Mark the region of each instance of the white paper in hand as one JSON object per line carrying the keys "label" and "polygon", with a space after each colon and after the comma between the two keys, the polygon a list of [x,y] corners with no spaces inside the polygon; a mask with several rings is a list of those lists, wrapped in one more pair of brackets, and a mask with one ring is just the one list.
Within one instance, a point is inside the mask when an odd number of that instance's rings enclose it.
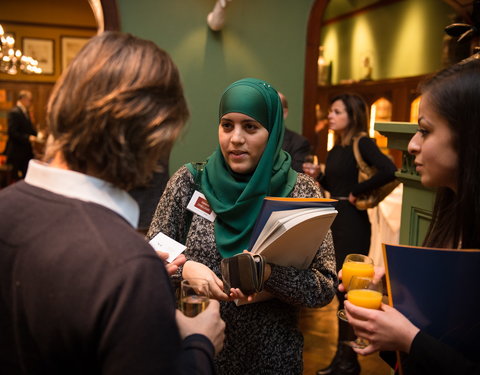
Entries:
{"label": "white paper in hand", "polygon": [[164,252],[170,254],[166,262],[171,262],[187,248],[182,244],[167,236],[160,231],[156,236],[149,241],[149,244],[155,249],[153,250]]}

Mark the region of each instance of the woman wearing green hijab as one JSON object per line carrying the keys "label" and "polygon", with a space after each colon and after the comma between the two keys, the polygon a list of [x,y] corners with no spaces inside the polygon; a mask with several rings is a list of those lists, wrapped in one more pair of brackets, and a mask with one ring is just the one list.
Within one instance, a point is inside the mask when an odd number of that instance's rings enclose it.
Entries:
{"label": "woman wearing green hijab", "polygon": [[[303,338],[297,327],[299,307],[321,307],[330,302],[334,295],[337,282],[333,246],[330,232],[317,253],[309,268],[302,270],[270,264],[266,265],[264,289],[275,297],[267,301],[238,306],[231,300],[243,294],[233,291],[230,295],[224,294],[220,270],[221,259],[241,252],[246,248],[263,200],[265,196],[294,197],[320,197],[321,193],[313,180],[304,174],[297,174],[292,168],[290,155],[281,149],[284,131],[282,106],[276,90],[264,81],[248,78],[233,83],[225,90],[220,101],[218,134],[220,146],[208,159],[200,174],[192,163],[182,167],[172,176],[159,203],[147,236],[152,239],[159,231],[188,246],[184,253],[188,260],[178,271],[175,277],[187,279],[198,277],[209,280],[212,297],[221,300],[221,314],[227,325],[224,349],[216,358],[216,366],[219,374],[302,374],[303,368],[302,356]],[[214,221],[186,209],[196,189],[202,192],[216,216]]]}

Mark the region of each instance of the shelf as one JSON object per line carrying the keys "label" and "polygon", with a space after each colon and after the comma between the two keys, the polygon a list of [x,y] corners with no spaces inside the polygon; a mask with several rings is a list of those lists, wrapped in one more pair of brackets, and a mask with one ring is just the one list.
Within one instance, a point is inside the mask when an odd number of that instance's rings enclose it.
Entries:
{"label": "shelf", "polygon": [[393,149],[397,149],[403,151],[407,151],[409,143],[412,137],[416,132],[418,128],[416,124],[408,122],[375,122],[375,130],[384,136],[388,138],[388,148]]}

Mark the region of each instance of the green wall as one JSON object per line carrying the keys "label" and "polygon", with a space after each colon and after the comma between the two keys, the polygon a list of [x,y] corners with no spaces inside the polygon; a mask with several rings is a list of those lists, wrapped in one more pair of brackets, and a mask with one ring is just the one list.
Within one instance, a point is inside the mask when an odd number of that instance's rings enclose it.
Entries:
{"label": "green wall", "polygon": [[246,77],[254,77],[264,79],[286,95],[289,102],[289,117],[286,124],[293,130],[301,131],[306,36],[307,22],[313,0],[249,0],[232,0],[227,8],[227,20],[224,29],[219,32],[213,32],[207,27],[206,19],[215,4],[215,0],[118,0],[122,30],[153,41],[168,52],[179,67],[191,113],[187,131],[177,143],[171,155],[170,173],[186,162],[203,160],[217,147],[218,103],[224,88],[233,81]]}
{"label": "green wall", "polygon": [[333,69],[332,82],[337,84],[340,80],[351,79],[357,80],[363,77],[362,60],[367,55],[373,63],[373,79],[395,78],[427,74],[441,68],[442,41],[444,37],[443,28],[452,22],[449,16],[454,11],[444,1],[436,0],[405,0],[390,4],[326,26],[321,31],[321,44],[325,46],[325,58],[332,61]]}

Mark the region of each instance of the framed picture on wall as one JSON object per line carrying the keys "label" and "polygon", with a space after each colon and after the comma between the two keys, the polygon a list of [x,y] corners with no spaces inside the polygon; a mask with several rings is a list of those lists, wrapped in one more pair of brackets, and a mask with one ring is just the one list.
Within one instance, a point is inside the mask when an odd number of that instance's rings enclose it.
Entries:
{"label": "framed picture on wall", "polygon": [[66,68],[70,62],[76,55],[80,50],[88,41],[90,37],[63,36],[62,36],[61,37],[61,67],[63,72]]}
{"label": "framed picture on wall", "polygon": [[54,56],[54,43],[55,43],[53,39],[48,39],[34,38],[24,37],[22,40],[22,46],[23,54],[31,57],[38,61],[38,67],[42,69],[42,74],[54,74],[55,69]]}

